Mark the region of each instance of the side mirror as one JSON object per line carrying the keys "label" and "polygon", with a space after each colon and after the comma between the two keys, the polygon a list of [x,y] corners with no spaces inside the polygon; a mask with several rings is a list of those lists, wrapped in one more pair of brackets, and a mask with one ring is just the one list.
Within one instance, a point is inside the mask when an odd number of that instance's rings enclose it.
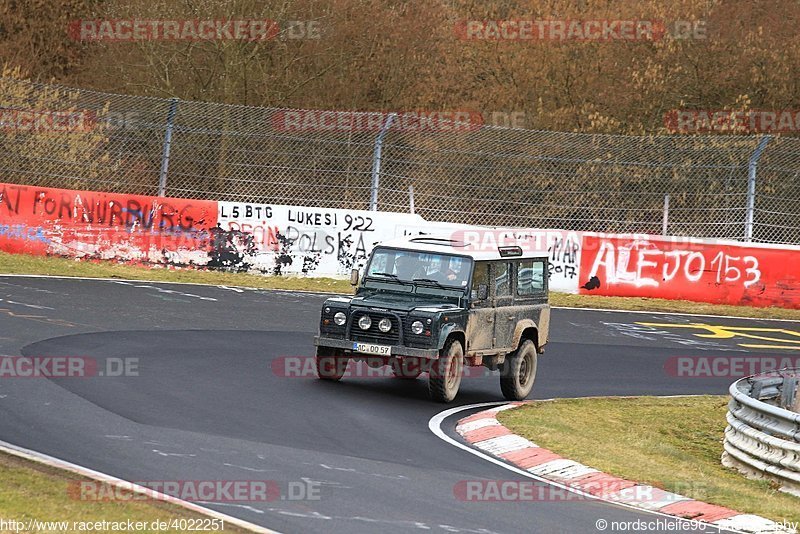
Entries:
{"label": "side mirror", "polygon": [[488,296],[488,286],[485,284],[481,284],[478,286],[477,295],[477,299],[480,300],[485,300]]}
{"label": "side mirror", "polygon": [[357,286],[359,282],[359,270],[355,268],[351,270],[350,277],[350,284],[353,286]]}

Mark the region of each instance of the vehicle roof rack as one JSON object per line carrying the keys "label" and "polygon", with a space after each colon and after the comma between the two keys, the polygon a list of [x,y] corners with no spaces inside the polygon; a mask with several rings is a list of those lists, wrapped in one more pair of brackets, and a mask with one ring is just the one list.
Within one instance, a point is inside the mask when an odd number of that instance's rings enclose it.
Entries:
{"label": "vehicle roof rack", "polygon": [[466,244],[464,242],[446,238],[440,238],[434,237],[422,236],[409,239],[410,242],[421,243],[438,244],[449,245],[453,247],[466,247]]}

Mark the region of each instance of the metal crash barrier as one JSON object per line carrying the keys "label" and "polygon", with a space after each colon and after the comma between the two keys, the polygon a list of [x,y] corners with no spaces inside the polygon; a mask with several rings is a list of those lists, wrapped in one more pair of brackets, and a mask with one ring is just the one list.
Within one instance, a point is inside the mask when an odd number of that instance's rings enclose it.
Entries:
{"label": "metal crash barrier", "polygon": [[724,450],[722,457],[723,465],[737,469],[749,478],[769,479],[778,483],[783,491],[800,496],[800,413],[798,413],[798,384],[800,380],[800,369],[785,369],[780,371],[740,379],[729,386],[731,398],[727,415],[728,426],[725,431]]}

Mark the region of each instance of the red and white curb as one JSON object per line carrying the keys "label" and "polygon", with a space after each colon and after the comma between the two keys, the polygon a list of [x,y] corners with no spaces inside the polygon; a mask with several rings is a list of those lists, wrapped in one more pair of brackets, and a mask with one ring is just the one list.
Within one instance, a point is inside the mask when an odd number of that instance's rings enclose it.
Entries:
{"label": "red and white curb", "polygon": [[681,495],[607,474],[590,467],[565,458],[522,437],[514,434],[497,420],[496,415],[501,411],[518,407],[527,403],[519,402],[491,408],[459,420],[455,430],[472,446],[545,480],[553,482],[606,501],[695,521],[708,523],[721,529],[760,534],[796,533],[796,531],[780,523],[753,514],[744,514],[728,508],[703,502]]}

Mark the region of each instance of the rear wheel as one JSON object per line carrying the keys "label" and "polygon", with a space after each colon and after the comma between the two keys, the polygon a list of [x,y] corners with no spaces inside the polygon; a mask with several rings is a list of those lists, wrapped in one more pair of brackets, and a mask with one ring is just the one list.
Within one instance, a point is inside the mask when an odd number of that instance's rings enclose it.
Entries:
{"label": "rear wheel", "polygon": [[316,356],[316,366],[318,377],[323,380],[338,381],[344,376],[348,362],[348,358],[336,353],[336,351],[326,347],[317,347]]}
{"label": "rear wheel", "polygon": [[463,371],[463,358],[464,354],[463,347],[460,341],[454,338],[449,338],[440,353],[438,358],[433,364],[429,376],[429,394],[434,401],[447,403],[452,401],[456,397],[461,382]]}
{"label": "rear wheel", "polygon": [[524,340],[516,351],[508,355],[503,363],[500,380],[501,388],[504,397],[509,400],[523,400],[529,395],[534,384],[538,361],[536,349],[534,342],[530,340]]}

